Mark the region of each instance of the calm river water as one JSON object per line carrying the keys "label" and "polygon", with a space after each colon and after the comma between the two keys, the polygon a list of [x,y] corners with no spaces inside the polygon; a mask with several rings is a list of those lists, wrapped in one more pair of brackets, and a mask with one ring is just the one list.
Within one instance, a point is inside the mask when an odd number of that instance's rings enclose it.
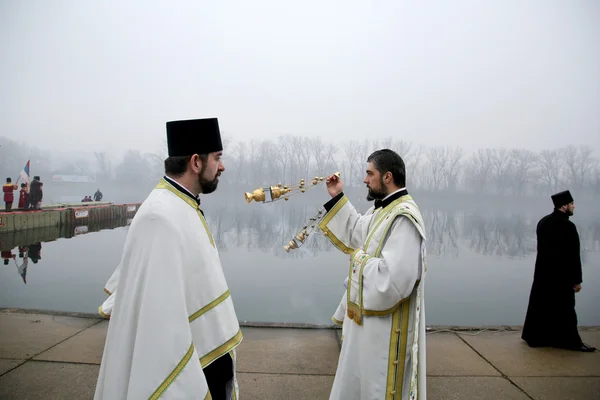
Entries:
{"label": "calm river water", "polygon": [[[230,204],[226,206],[215,203],[205,206],[208,221],[216,239],[239,319],[245,321],[290,322],[328,324],[343,292],[343,282],[347,273],[348,257],[336,250],[322,235],[312,235],[301,249],[286,253],[282,248],[302,226],[305,220],[316,212],[318,206],[290,206],[291,202],[268,204]],[[428,325],[521,325],[524,319],[535,261],[535,224],[548,211],[517,213],[427,208],[422,207],[428,230],[428,273],[426,283],[426,312]],[[12,252],[17,258],[0,267],[0,307],[13,307],[94,313],[105,298],[103,287],[119,261],[128,229],[124,220],[99,226],[35,231],[0,237],[3,255],[14,245]],[[577,309],[580,325],[600,325],[600,216],[583,216],[576,214],[572,219],[577,225],[581,237],[584,282],[582,291],[577,296]],[[26,267],[17,247],[29,250]]]}

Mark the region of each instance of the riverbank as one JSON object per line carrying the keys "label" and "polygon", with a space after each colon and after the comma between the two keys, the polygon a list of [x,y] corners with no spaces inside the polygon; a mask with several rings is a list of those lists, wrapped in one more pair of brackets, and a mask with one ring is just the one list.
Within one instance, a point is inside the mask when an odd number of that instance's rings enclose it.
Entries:
{"label": "riverbank", "polygon": [[[600,352],[581,353],[555,349],[531,349],[520,340],[520,327],[430,327],[427,338],[428,399],[515,399],[583,399],[600,399]],[[21,399],[92,399],[102,355],[108,321],[91,314],[50,312],[35,310],[1,309],[0,314],[0,398]],[[336,369],[340,347],[340,330],[329,326],[270,324],[243,322],[244,339],[238,350],[238,366],[240,393],[243,399],[327,399]],[[586,343],[600,348],[600,327],[581,328],[581,336]]]}

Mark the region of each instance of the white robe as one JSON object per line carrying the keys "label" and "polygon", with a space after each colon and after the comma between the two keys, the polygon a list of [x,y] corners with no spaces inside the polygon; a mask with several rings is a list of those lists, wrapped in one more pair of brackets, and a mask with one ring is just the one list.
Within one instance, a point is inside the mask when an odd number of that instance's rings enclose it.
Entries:
{"label": "white robe", "polygon": [[218,358],[228,353],[232,356],[234,377],[227,386],[228,398],[235,399],[239,397],[235,364],[235,349],[242,340],[242,334],[221,265],[219,255],[205,220],[195,202],[162,179],[144,202],[134,218],[128,233],[121,261],[105,288],[110,294],[111,304],[104,312],[110,320],[96,391],[94,399],[204,399],[210,397],[203,369]]}
{"label": "white robe", "polygon": [[423,288],[426,268],[426,255],[424,226],[420,212],[410,195],[404,195],[383,209],[369,209],[365,215],[359,215],[344,195],[321,220],[319,227],[337,248],[351,256],[347,288],[332,318],[333,322],[343,324],[342,331],[343,341],[337,369],[330,397],[335,400],[400,399],[426,399],[426,352],[424,298]]}
{"label": "white robe", "polygon": [[[109,319],[113,309],[116,296],[117,287],[121,269],[121,264],[119,264],[107,282],[104,288],[104,292],[108,294],[109,296],[98,309],[98,313],[105,318]],[[127,240],[126,238],[125,249],[127,246]]]}

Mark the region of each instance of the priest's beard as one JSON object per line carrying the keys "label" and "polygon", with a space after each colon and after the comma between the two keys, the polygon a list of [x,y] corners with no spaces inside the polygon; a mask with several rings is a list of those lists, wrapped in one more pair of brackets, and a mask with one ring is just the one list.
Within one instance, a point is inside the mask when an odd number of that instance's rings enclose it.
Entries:
{"label": "priest's beard", "polygon": [[384,181],[383,183],[383,178],[380,178],[380,190],[374,190],[370,188],[368,188],[368,192],[367,197],[366,196],[367,201],[380,200],[384,198],[387,194],[385,190]]}
{"label": "priest's beard", "polygon": [[204,170],[204,168],[198,176],[198,181],[201,188],[201,193],[204,194],[208,194],[213,192],[217,189],[218,183],[218,176],[221,174],[217,174],[213,180],[208,180],[204,178],[203,179]]}

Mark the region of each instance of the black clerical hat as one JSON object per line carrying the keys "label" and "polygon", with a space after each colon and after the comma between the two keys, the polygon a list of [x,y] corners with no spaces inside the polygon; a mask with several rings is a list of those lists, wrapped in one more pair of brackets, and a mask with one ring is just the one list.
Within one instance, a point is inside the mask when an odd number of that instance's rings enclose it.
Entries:
{"label": "black clerical hat", "polygon": [[570,191],[566,190],[555,194],[551,196],[552,200],[554,204],[555,208],[559,208],[570,203],[574,201],[572,195],[571,197]]}
{"label": "black clerical hat", "polygon": [[194,154],[206,154],[223,150],[218,122],[218,118],[201,119],[172,121],[166,123],[168,152],[168,156],[190,156]]}

